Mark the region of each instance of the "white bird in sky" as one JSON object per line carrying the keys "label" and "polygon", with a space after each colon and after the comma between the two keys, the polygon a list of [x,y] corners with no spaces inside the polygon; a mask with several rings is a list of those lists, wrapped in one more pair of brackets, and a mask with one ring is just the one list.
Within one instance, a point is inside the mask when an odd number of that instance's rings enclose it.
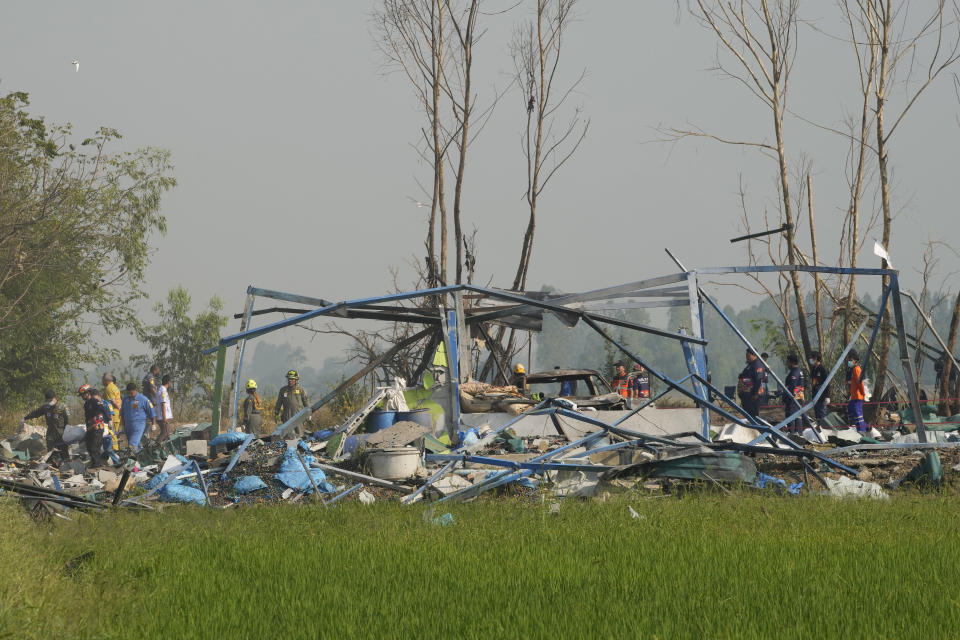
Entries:
{"label": "white bird in sky", "polygon": [[419,208],[430,206],[429,203],[422,202],[415,199],[409,196],[406,196],[408,200],[410,200],[413,204]]}
{"label": "white bird in sky", "polygon": [[73,60],[72,63],[74,67],[76,72],[80,71],[79,70],[79,61],[77,60]]}

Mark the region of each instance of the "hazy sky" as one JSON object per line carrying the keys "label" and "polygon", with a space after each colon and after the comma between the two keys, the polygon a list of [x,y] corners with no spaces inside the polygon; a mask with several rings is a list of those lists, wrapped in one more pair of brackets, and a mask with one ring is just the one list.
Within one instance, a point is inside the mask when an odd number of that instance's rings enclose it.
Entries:
{"label": "hazy sky", "polygon": [[[371,35],[370,13],[376,2],[44,2],[7,0],[0,23],[0,91],[26,90],[32,97],[32,111],[56,122],[72,122],[79,138],[103,124],[121,130],[125,147],[152,145],[171,149],[178,186],[162,202],[170,232],[157,240],[148,289],[155,299],[182,282],[199,302],[220,294],[231,313],[240,310],[247,284],[337,299],[377,295],[391,287],[390,267],[400,267],[402,283],[409,279],[408,257],[422,254],[426,213],[405,198],[421,196],[414,179],[431,180],[411,147],[422,121],[404,77],[386,74]],[[588,76],[573,99],[593,121],[583,147],[543,194],[530,281],[573,292],[675,271],[662,249],[670,246],[692,267],[744,263],[743,248],[727,241],[742,231],[737,181],[743,180],[755,226],[764,210],[776,207],[775,166],[753,151],[690,140],[673,147],[654,142],[657,125],[698,124],[722,136],[771,139],[771,117],[741,86],[710,71],[716,53],[713,38],[686,15],[678,19],[675,2],[582,1],[564,53],[567,79],[586,67]],[[898,210],[891,255],[910,285],[927,239],[958,240],[958,103],[949,77],[926,93],[893,138],[894,197]],[[506,95],[471,152],[465,192],[465,225],[479,228],[479,280],[507,285],[515,268],[526,214],[521,196],[526,182],[519,142],[526,100],[516,92]],[[856,108],[855,66],[849,49],[804,25],[790,95],[794,111],[831,127]],[[840,219],[846,205],[843,140],[791,117],[786,130],[787,150],[795,160],[805,153],[814,163],[814,194],[821,255],[835,256]],[[527,7],[485,18],[490,30],[475,51],[480,102],[508,83],[512,68],[506,44],[514,24],[529,16]],[[803,3],[804,16],[824,32],[842,33],[842,24],[832,2]],[[941,275],[960,268],[957,258],[944,252]],[[891,109],[902,104],[903,89],[893,90]],[[878,265],[868,242],[863,264]]]}

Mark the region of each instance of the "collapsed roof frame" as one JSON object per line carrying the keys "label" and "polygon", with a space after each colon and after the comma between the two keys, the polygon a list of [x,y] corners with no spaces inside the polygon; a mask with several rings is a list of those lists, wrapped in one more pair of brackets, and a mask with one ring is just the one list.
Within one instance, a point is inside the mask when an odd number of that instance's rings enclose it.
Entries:
{"label": "collapsed roof frame", "polygon": [[[548,311],[570,326],[582,321],[631,360],[642,365],[669,390],[675,390],[693,401],[701,410],[701,435],[709,440],[711,410],[735,423],[761,432],[751,446],[769,438],[792,448],[799,447],[781,432],[784,425],[809,411],[823,394],[870,319],[866,317],[848,343],[818,393],[807,404],[775,425],[754,417],[708,382],[702,306],[705,300],[758,359],[762,355],[698,283],[701,276],[795,272],[888,277],[863,360],[865,373],[882,320],[890,300],[902,366],[920,443],[927,440],[904,328],[901,296],[910,296],[900,292],[897,270],[797,265],[767,265],[711,267],[688,270],[670,253],[682,272],[575,294],[555,295],[505,291],[468,284],[451,285],[338,302],[250,286],[239,333],[222,337],[216,347],[205,350],[204,354],[217,353],[212,423],[219,432],[227,347],[237,346],[232,374],[233,414],[235,420],[239,390],[237,383],[246,341],[291,326],[322,317],[369,319],[427,325],[423,330],[393,346],[312,405],[303,409],[277,428],[274,435],[285,433],[309,418],[317,410],[403,348],[429,335],[433,344],[444,343],[448,361],[452,413],[446,427],[454,439],[460,424],[459,384],[471,378],[471,372],[461,372],[459,363],[469,357],[468,327],[491,323],[525,327]],[[649,364],[609,335],[601,325],[617,326],[681,342],[689,374],[676,381]],[[589,310],[590,303],[620,298],[654,298],[623,305],[618,308],[690,306],[692,334],[676,333],[603,315]],[[248,328],[257,296],[315,306],[317,308],[256,328]],[[481,302],[489,298],[509,304],[491,310],[480,305],[464,309],[464,294],[473,294]],[[388,305],[428,297],[439,297],[436,309]],[[765,361],[761,360],[780,388],[785,386]],[[714,395],[730,405],[731,411],[712,401]],[[432,347],[423,359],[432,358]]]}

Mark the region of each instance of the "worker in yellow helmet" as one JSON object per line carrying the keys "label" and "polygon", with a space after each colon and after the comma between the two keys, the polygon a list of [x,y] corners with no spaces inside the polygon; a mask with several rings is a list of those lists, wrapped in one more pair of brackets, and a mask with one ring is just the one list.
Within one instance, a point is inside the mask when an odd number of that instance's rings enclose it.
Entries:
{"label": "worker in yellow helmet", "polygon": [[513,376],[511,377],[510,384],[517,387],[518,391],[522,394],[526,394],[528,390],[527,378],[525,368],[523,364],[517,363],[513,369]]}
{"label": "worker in yellow helmet", "polygon": [[243,403],[242,410],[242,418],[241,427],[249,433],[259,433],[262,429],[262,420],[263,406],[262,401],[257,392],[257,384],[255,380],[251,379],[246,382],[246,396]]}
{"label": "worker in yellow helmet", "polygon": [[278,425],[286,422],[302,409],[310,406],[306,393],[302,388],[298,386],[299,376],[297,370],[289,370],[286,376],[287,382],[287,386],[280,389],[274,411],[274,416]]}

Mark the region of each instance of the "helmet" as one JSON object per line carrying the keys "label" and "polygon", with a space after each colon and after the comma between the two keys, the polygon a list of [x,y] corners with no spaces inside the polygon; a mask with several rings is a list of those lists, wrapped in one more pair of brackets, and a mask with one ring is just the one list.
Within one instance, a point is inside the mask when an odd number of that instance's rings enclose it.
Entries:
{"label": "helmet", "polygon": [[299,379],[299,375],[297,371],[295,370],[291,370],[287,372],[286,377],[288,379]]}
{"label": "helmet", "polygon": [[251,379],[249,379],[246,384],[246,389],[257,389],[257,384],[255,380]]}
{"label": "helmet", "polygon": [[88,384],[84,384],[79,387],[78,391],[78,395],[83,395],[83,394],[92,390],[92,387]]}
{"label": "helmet", "polygon": [[514,367],[514,373],[519,374],[524,374],[525,372],[525,368],[523,364],[517,363]]}

